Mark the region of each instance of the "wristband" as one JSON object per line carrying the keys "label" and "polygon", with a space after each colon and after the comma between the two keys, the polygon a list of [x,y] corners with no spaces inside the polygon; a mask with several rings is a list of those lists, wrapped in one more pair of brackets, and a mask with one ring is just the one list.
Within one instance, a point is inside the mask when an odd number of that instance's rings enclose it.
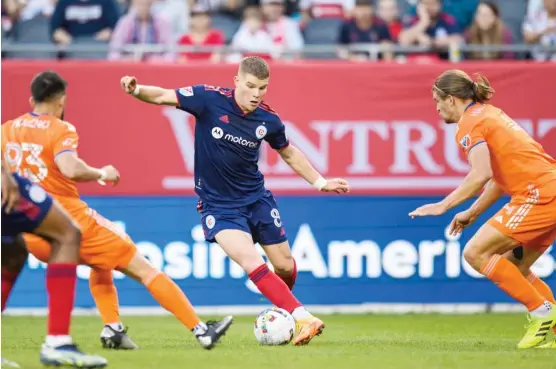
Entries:
{"label": "wristband", "polygon": [[313,187],[320,191],[326,186],[328,181],[324,178],[322,176],[318,176],[320,177],[313,183]]}
{"label": "wristband", "polygon": [[137,96],[139,94],[140,90],[140,85],[137,84],[133,92],[131,93],[135,96]]}
{"label": "wristband", "polygon": [[107,174],[106,170],[102,169],[100,169],[99,172],[101,176],[97,181],[99,184],[104,186],[106,184],[105,181],[106,177],[107,179]]}

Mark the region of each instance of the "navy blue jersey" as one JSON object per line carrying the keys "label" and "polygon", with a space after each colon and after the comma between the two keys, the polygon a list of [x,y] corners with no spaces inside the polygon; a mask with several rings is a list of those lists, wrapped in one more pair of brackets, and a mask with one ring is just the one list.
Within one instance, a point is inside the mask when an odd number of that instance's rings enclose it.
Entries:
{"label": "navy blue jersey", "polygon": [[345,45],[363,43],[378,43],[386,41],[392,41],[392,39],[388,26],[376,18],[368,29],[363,29],[359,28],[356,22],[352,20],[346,21],[342,24],[338,39],[338,43]]}
{"label": "navy blue jersey", "polygon": [[229,89],[204,85],[176,89],[180,109],[188,112],[196,117],[195,138],[195,190],[205,204],[227,208],[236,208],[257,202],[265,194],[264,178],[258,167],[259,150],[263,140],[267,141],[273,149],[279,150],[288,146],[289,142],[285,133],[285,128],[277,114],[264,103],[251,113],[244,113],[234,99],[234,89]]}
{"label": "navy blue jersey", "polygon": [[14,173],[13,175],[19,186],[20,197],[19,201],[9,214],[5,214],[5,207],[2,206],[1,236],[3,241],[10,242],[12,238],[21,233],[31,233],[39,226],[46,216],[53,204],[53,200],[41,187],[22,177]]}
{"label": "navy blue jersey", "polygon": [[67,31],[72,37],[89,36],[93,36],[105,28],[114,29],[120,15],[117,4],[115,0],[89,0],[85,1],[71,0],[59,0],[56,5],[55,10],[50,20],[51,33],[54,33],[57,29],[61,28]]}

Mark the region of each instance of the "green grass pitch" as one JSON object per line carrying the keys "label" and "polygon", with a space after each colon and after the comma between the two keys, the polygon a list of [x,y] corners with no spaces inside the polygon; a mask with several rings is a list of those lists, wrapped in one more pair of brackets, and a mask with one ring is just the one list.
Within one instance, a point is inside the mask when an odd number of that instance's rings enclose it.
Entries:
{"label": "green grass pitch", "polygon": [[[105,356],[109,361],[108,368],[121,369],[346,369],[556,369],[556,351],[551,349],[516,350],[516,345],[524,331],[525,316],[518,314],[479,314],[475,315],[342,315],[323,316],[327,326],[322,336],[318,337],[307,347],[261,347],[256,343],[252,330],[254,317],[237,317],[234,324],[222,342],[213,351],[206,351],[200,348],[192,335],[172,317],[126,317],[123,322],[130,327],[129,334],[140,347],[137,352],[109,351],[101,349],[99,339],[101,324],[98,317],[77,317],[73,319],[72,334],[82,349]],[[7,316],[2,318],[2,356],[17,362],[25,369],[41,368],[39,361],[39,349],[45,334],[45,319],[36,317],[13,317]]]}

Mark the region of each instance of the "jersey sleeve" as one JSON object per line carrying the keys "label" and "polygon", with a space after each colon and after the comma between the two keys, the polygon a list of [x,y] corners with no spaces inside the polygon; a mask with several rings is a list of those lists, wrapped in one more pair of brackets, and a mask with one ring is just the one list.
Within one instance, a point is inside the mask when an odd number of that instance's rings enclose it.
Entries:
{"label": "jersey sleeve", "polygon": [[468,125],[460,129],[458,133],[458,141],[460,146],[464,152],[467,157],[472,149],[477,146],[486,143],[486,132],[485,127],[484,120],[480,120],[475,123],[468,124]]}
{"label": "jersey sleeve", "polygon": [[179,102],[178,109],[185,111],[197,117],[201,114],[204,109],[206,104],[207,94],[207,87],[204,85],[196,85],[180,88],[175,90],[178,102]]}
{"label": "jersey sleeve", "polygon": [[278,150],[285,148],[289,145],[289,140],[285,132],[285,125],[279,120],[279,124],[276,130],[269,134],[265,136],[265,139],[270,145],[273,149]]}
{"label": "jersey sleeve", "polygon": [[79,137],[75,127],[71,124],[67,122],[62,122],[56,134],[53,139],[52,146],[53,154],[54,158],[60,154],[66,152],[77,152]]}

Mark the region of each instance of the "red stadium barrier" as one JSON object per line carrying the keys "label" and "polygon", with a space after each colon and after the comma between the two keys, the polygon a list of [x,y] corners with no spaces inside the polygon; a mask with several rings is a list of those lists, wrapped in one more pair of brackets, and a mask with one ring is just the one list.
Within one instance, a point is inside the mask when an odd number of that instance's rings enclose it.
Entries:
{"label": "red stadium barrier", "polygon": [[[346,176],[354,187],[354,194],[440,194],[452,189],[467,171],[467,165],[454,140],[454,125],[447,126],[439,120],[431,94],[431,84],[435,77],[451,65],[384,65],[333,63],[273,64],[270,90],[267,100],[286,122],[289,138],[301,148],[325,176]],[[236,67],[232,65],[161,65],[84,62],[53,63],[4,61],[2,67],[2,121],[12,118],[28,110],[29,83],[34,74],[45,69],[57,70],[70,82],[66,119],[76,125],[80,134],[80,154],[93,165],[113,164],[122,171],[122,184],[111,190],[93,184],[83,186],[83,194],[192,194],[194,120],[179,110],[144,104],[120,91],[119,80],[123,75],[135,75],[141,83],[173,88],[202,83],[231,87]],[[522,124],[551,154],[556,156],[556,64],[495,63],[458,64],[467,72],[481,72],[487,76],[497,91],[493,102]],[[291,172],[265,144],[260,164],[269,186],[278,193],[313,194],[314,190]]]}

